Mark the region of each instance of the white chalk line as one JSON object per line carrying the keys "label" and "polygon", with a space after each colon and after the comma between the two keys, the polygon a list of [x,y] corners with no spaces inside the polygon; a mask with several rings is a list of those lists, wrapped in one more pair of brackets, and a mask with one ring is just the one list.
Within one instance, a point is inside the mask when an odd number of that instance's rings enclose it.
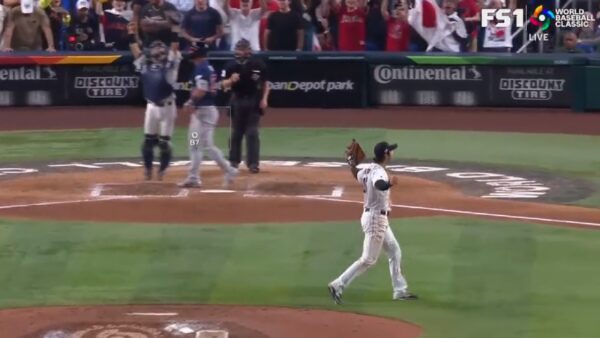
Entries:
{"label": "white chalk line", "polygon": [[[535,217],[490,213],[469,211],[463,210],[449,209],[430,207],[399,204],[392,204],[392,207],[399,208],[422,210],[467,215],[510,219],[521,220],[545,222],[551,223],[568,224],[589,226],[596,227],[600,227],[600,223],[586,222],[557,219]],[[337,202],[360,204],[364,204],[362,201],[358,201],[341,199],[328,197],[305,196],[301,198],[319,200],[323,200]]]}
{"label": "white chalk line", "polygon": [[[563,224],[570,224],[596,227],[600,227],[600,223],[575,221],[558,219],[536,217],[512,215],[461,210],[399,204],[392,204],[392,207],[410,209],[432,211],[447,213],[498,218],[543,222]],[[137,199],[141,196],[123,195],[125,196],[101,196],[93,198],[61,201],[21,204],[0,206],[0,210],[41,206],[82,203],[104,201],[124,199]],[[338,198],[333,198],[330,196],[306,195],[261,195],[251,192],[243,195],[244,197],[257,198],[298,198],[336,202],[359,204],[363,204],[362,201],[349,200]],[[152,197],[179,197],[177,196],[149,196]]]}
{"label": "white chalk line", "polygon": [[180,189],[177,194],[173,195],[124,195],[104,194],[103,192],[105,186],[119,186],[136,185],[131,183],[103,183],[103,184],[95,184],[90,192],[90,197],[96,198],[100,197],[101,198],[130,199],[135,199],[158,198],[183,198],[189,196],[189,189]]}
{"label": "white chalk line", "polygon": [[344,190],[344,186],[336,186],[329,195],[296,195],[274,194],[267,194],[257,193],[254,191],[250,191],[244,194],[243,197],[254,198],[312,198],[321,198],[342,197]]}
{"label": "white chalk line", "polygon": [[176,312],[155,312],[157,313],[151,312],[134,312],[130,313],[126,313],[126,315],[131,316],[176,316],[179,314]]}
{"label": "white chalk line", "polygon": [[6,205],[0,206],[0,210],[10,209],[23,208],[41,206],[47,206],[67,204],[83,203],[92,202],[96,202],[113,200],[124,199],[120,197],[99,197],[97,198],[82,199],[72,200],[56,201],[50,202],[46,202],[30,203],[24,204]]}

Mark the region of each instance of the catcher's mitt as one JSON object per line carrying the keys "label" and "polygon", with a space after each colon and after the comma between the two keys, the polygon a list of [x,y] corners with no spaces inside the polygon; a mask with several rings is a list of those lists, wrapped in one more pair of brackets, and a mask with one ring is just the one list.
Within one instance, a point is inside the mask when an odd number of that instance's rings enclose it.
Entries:
{"label": "catcher's mitt", "polygon": [[356,166],[362,162],[365,159],[366,155],[358,142],[357,143],[355,139],[353,139],[351,143],[347,146],[345,154],[347,163],[351,166]]}

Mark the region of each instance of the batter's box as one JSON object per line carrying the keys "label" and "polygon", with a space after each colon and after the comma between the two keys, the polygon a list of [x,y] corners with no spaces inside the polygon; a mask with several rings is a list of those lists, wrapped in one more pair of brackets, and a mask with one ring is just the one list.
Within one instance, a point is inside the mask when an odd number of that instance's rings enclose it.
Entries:
{"label": "batter's box", "polygon": [[90,193],[90,197],[133,198],[175,198],[188,196],[189,190],[180,188],[172,184],[154,183],[107,183],[95,185]]}
{"label": "batter's box", "polygon": [[340,197],[342,194],[344,189],[340,186],[335,186],[302,182],[265,182],[263,183],[259,183],[252,187],[251,191],[252,192],[246,195],[259,196],[295,196],[299,197],[306,196],[315,196]]}

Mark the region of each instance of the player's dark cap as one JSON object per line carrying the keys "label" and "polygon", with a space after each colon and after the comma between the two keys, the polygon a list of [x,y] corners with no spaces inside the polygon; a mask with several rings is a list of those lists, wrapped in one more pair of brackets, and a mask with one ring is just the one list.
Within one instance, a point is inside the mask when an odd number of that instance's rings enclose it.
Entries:
{"label": "player's dark cap", "polygon": [[246,39],[242,38],[235,44],[234,49],[251,49],[251,43]]}
{"label": "player's dark cap", "polygon": [[383,159],[385,155],[386,154],[396,149],[397,149],[397,144],[390,144],[384,141],[379,143],[374,147],[374,151],[375,159]]}
{"label": "player's dark cap", "polygon": [[193,60],[197,58],[206,57],[208,53],[208,46],[202,43],[200,43],[190,48],[190,51],[188,55],[188,58]]}

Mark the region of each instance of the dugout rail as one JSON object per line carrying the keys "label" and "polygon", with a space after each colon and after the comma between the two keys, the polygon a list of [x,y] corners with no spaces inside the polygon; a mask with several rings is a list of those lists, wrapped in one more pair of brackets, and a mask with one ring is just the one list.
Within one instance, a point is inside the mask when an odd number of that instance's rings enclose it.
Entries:
{"label": "dugout rail", "polygon": [[[276,107],[361,107],[385,105],[479,106],[500,107],[570,107],[576,111],[600,111],[600,96],[598,92],[600,81],[600,58],[568,54],[449,54],[357,53],[337,53],[337,52],[260,53],[268,65],[270,85],[272,90],[270,105]],[[132,65],[131,53],[102,52],[76,53],[65,52],[52,54],[20,53],[0,54],[0,106],[81,105],[142,105],[141,85]],[[179,102],[185,101],[189,92],[187,78],[192,66],[188,61],[181,65],[179,81],[177,85]],[[233,56],[228,52],[210,53],[211,62],[218,73]]]}

